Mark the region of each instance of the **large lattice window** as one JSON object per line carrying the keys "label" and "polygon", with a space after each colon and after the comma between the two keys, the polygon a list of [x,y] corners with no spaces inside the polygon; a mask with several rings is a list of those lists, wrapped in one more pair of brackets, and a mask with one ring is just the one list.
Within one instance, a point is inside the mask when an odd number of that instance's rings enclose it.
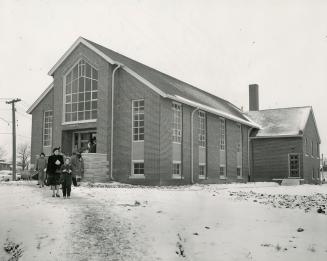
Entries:
{"label": "large lattice window", "polygon": [[44,114],[43,134],[43,146],[46,147],[51,147],[52,143],[52,130],[53,116],[53,112],[51,111],[45,111]]}
{"label": "large lattice window", "polygon": [[204,147],[206,146],[206,123],[205,112],[201,111],[198,112],[199,122],[199,146]]}
{"label": "large lattice window", "polygon": [[98,89],[98,71],[90,65],[83,60],[80,60],[65,77],[65,87],[64,108],[65,122],[85,121],[90,120],[97,119],[97,111]]}
{"label": "large lattice window", "polygon": [[144,100],[134,100],[133,102],[132,100],[133,110],[133,140],[136,141],[143,141],[144,139]]}
{"label": "large lattice window", "polygon": [[181,104],[179,104],[174,102],[172,103],[173,119],[172,125],[173,135],[173,142],[176,142],[181,143],[182,137],[182,119]]}

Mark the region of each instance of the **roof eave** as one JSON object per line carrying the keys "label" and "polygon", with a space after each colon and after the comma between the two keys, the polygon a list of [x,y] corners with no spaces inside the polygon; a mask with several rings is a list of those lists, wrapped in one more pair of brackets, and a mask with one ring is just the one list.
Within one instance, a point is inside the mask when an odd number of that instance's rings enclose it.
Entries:
{"label": "roof eave", "polygon": [[269,136],[270,135],[262,136],[257,136],[251,137],[250,135],[250,139],[260,139],[275,138],[296,138],[303,137],[303,135],[301,134],[297,134],[299,135],[277,135],[271,136],[273,135]]}
{"label": "roof eave", "polygon": [[192,101],[180,96],[176,95],[166,95],[168,96],[166,97],[171,99],[193,107],[198,108],[204,111],[209,112],[218,116],[226,118],[236,122],[241,123],[250,127],[254,128],[261,129],[261,126],[257,124],[250,120],[248,121],[242,119],[214,108],[208,106],[203,104]]}
{"label": "roof eave", "polygon": [[51,83],[43,92],[34,103],[30,106],[26,112],[29,114],[31,114],[35,108],[44,98],[52,89],[53,87],[53,83]]}

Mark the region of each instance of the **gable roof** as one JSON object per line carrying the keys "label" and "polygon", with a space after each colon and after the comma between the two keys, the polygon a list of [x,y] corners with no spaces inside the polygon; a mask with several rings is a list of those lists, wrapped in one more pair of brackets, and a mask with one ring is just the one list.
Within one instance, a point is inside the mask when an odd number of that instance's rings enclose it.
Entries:
{"label": "gable roof", "polygon": [[46,96],[52,89],[53,87],[53,83],[51,83],[43,92],[38,98],[30,107],[26,112],[29,114],[33,113],[32,112],[36,107]]}
{"label": "gable roof", "polygon": [[92,50],[103,58],[108,62],[112,64],[118,64],[127,72],[163,97],[172,99],[198,108],[244,124],[256,128],[260,128],[260,126],[254,122],[253,122],[239,109],[234,105],[227,101],[204,91],[152,68],[109,49],[105,47],[84,38],[79,37],[75,42],[65,53],[53,67],[49,72],[49,75],[53,75],[56,70],[61,64],[79,44],[83,44]]}
{"label": "gable roof", "polygon": [[304,107],[297,107],[283,108],[271,109],[256,111],[250,111],[245,113],[249,116],[248,117],[260,125],[262,129],[253,132],[252,136],[256,138],[264,138],[285,137],[289,137],[302,136],[307,123],[309,117],[312,112],[314,121],[317,131],[319,138],[319,134],[311,106],[306,106]]}

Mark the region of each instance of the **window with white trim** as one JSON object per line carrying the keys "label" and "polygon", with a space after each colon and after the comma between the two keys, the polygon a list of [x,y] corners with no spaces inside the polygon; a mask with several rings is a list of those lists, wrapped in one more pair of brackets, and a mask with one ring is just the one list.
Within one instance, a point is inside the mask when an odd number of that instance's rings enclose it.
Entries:
{"label": "window with white trim", "polygon": [[181,108],[182,108],[181,104],[174,102],[172,104],[172,109],[173,119],[172,124],[173,138],[173,142],[181,143],[182,137],[182,112]]}
{"label": "window with white trim", "polygon": [[52,143],[52,133],[53,115],[53,111],[45,111],[44,114],[43,132],[43,146],[46,147],[51,147]]}
{"label": "window with white trim", "polygon": [[97,111],[98,89],[98,71],[89,64],[82,59],[77,63],[65,77],[64,110],[64,116],[65,122],[72,122],[90,120],[97,119]]}
{"label": "window with white trim", "polygon": [[225,151],[225,146],[226,142],[225,141],[226,137],[225,132],[225,119],[221,118],[220,119],[220,149],[221,151]]}
{"label": "window with white trim", "polygon": [[242,177],[242,171],[241,167],[237,167],[237,177]]}
{"label": "window with white trim", "polygon": [[206,165],[202,164],[200,164],[199,167],[199,174],[198,174],[200,179],[204,179],[206,176]]}
{"label": "window with white trim", "polygon": [[143,99],[141,100],[134,100],[132,101],[133,119],[133,141],[144,141],[144,101]]}
{"label": "window with white trim", "polygon": [[226,175],[226,169],[224,165],[220,165],[219,168],[219,176],[221,177],[225,177]]}
{"label": "window with white trim", "polygon": [[133,162],[133,175],[144,175],[144,162]]}
{"label": "window with white trim", "polygon": [[181,163],[179,162],[173,162],[172,167],[172,177],[175,178],[181,178]]}
{"label": "window with white trim", "polygon": [[289,176],[292,177],[299,177],[300,175],[300,159],[299,154],[290,154],[289,157]]}
{"label": "window with white trim", "polygon": [[205,112],[201,111],[198,111],[199,123],[199,128],[198,132],[199,138],[199,146],[204,147],[206,147],[206,119]]}

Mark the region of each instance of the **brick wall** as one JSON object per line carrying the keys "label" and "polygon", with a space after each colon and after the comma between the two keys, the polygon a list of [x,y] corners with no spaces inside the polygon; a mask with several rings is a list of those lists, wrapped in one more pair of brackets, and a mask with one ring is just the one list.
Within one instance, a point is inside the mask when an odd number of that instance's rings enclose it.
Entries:
{"label": "brick wall", "polygon": [[[305,145],[303,141],[302,139],[303,145],[303,177],[305,181],[305,183],[310,183],[314,184],[318,182],[318,176],[320,164],[320,158],[317,152],[317,144],[319,143],[319,139],[316,127],[314,123],[313,115],[312,112],[311,112],[304,130],[303,138],[306,138],[309,144],[310,144],[309,148],[311,148],[311,142],[312,140],[314,145],[313,150],[313,155],[311,151],[311,149],[307,154],[306,151]],[[316,172],[315,173],[315,178],[312,177],[312,171]]]}
{"label": "brick wall", "polygon": [[43,150],[43,130],[44,112],[49,110],[53,110],[53,88],[35,108],[32,113],[32,126],[31,147],[31,163],[34,164],[35,162],[36,155],[40,154]]}
{"label": "brick wall", "polygon": [[[270,181],[274,178],[281,179],[288,178],[289,174],[289,165],[288,153],[299,153],[301,159],[302,151],[302,138],[300,137],[298,138],[275,138],[253,139],[251,140],[252,144],[252,173],[254,181]],[[302,178],[302,170],[301,173]]]}

